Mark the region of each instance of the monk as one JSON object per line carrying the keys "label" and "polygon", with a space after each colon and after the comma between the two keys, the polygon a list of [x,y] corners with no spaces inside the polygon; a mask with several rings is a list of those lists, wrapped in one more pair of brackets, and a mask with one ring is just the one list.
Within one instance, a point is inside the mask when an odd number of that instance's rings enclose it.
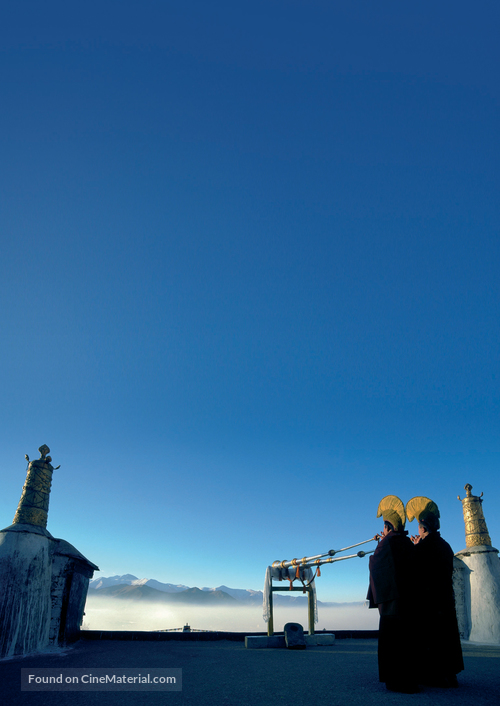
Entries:
{"label": "monk", "polygon": [[418,520],[418,535],[411,538],[414,543],[415,577],[417,593],[417,633],[416,637],[419,647],[419,659],[418,680],[420,684],[445,688],[458,687],[457,674],[464,669],[461,645],[456,614],[452,577],[454,552],[450,546],[440,535],[439,509],[435,502],[424,496],[413,497],[407,504],[406,512],[409,521]]}
{"label": "monk", "polygon": [[383,516],[384,528],[381,534],[375,536],[379,543],[369,562],[370,576],[370,583],[367,597],[370,608],[378,608],[380,616],[379,625],[378,654],[379,680],[385,683],[388,690],[403,693],[417,693],[419,689],[417,683],[415,664],[413,653],[414,634],[413,625],[413,611],[415,603],[414,590],[414,547],[404,528],[406,518],[404,506],[401,500],[395,496],[386,496],[379,504],[377,517]]}

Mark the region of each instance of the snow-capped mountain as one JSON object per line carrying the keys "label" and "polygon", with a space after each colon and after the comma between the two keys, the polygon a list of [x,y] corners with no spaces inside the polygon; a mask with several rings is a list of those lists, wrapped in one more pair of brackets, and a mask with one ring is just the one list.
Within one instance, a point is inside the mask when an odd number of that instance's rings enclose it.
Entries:
{"label": "snow-capped mountain", "polygon": [[[214,599],[220,600],[224,598],[223,594],[249,606],[262,605],[263,599],[263,592],[250,589],[238,589],[225,586],[196,588],[180,584],[163,583],[153,579],[144,578],[140,579],[133,575],[127,574],[122,576],[100,577],[89,581],[90,594],[96,596],[103,588],[102,597],[109,596],[127,597],[137,599],[153,599],[156,592],[171,594],[185,594],[177,598],[193,601],[203,602],[201,593],[212,593]],[[291,605],[301,605],[307,603],[307,597],[296,593],[289,595],[274,594],[273,598],[274,604]],[[341,603],[329,602],[322,602],[318,600],[318,605],[331,606],[351,605],[364,605],[365,601],[358,601]],[[128,586],[137,588],[137,591],[112,591],[120,586]]]}
{"label": "snow-capped mountain", "polygon": [[190,587],[183,585],[177,585],[159,582],[154,579],[148,579],[146,578],[140,579],[130,574],[120,576],[116,575],[111,577],[101,577],[94,579],[89,582],[89,588],[97,590],[100,589],[123,584],[128,585],[136,585],[141,586],[146,585],[157,590],[169,593],[174,593],[184,591],[190,588]]}
{"label": "snow-capped mountain", "polygon": [[[144,578],[140,579],[135,576],[130,574],[120,576],[116,575],[111,577],[101,577],[94,579],[89,582],[89,589],[96,590],[113,587],[120,585],[141,586],[145,586],[167,593],[178,593],[189,590],[191,587],[185,585],[165,583],[152,579]],[[263,599],[263,595],[262,591],[249,590],[243,589],[235,589],[223,585],[216,587],[203,587],[200,591],[209,592],[223,592],[241,602],[249,604],[261,604]]]}
{"label": "snow-capped mountain", "polygon": [[[242,603],[249,605],[262,605],[263,597],[262,591],[256,591],[252,589],[238,588],[230,588],[226,586],[219,586],[213,587],[205,586],[201,589],[180,584],[164,583],[155,579],[139,579],[131,574],[125,574],[121,576],[102,576],[89,582],[90,592],[106,589],[101,596],[116,594],[110,589],[122,585],[152,588],[163,593],[180,593],[193,590],[216,594],[215,598],[222,592]],[[277,604],[284,603],[289,605],[294,604],[298,605],[307,602],[307,597],[294,593],[290,595],[274,595],[273,601]],[[138,591],[131,594],[129,595],[139,596]]]}
{"label": "snow-capped mountain", "polygon": [[238,589],[230,588],[224,585],[212,588],[208,587],[204,587],[200,590],[209,592],[216,591],[222,591],[226,593],[240,601],[248,603],[254,603],[252,602],[262,603],[263,597],[263,592],[250,589]]}

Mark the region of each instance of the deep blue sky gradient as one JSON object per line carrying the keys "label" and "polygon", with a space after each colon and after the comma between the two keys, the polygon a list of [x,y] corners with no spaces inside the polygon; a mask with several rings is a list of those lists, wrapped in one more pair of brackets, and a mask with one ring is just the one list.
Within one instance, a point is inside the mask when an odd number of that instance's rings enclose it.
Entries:
{"label": "deep blue sky gradient", "polygon": [[[2,526],[10,525],[24,481],[24,454],[47,442],[56,464],[48,530],[73,543],[108,575],[127,572],[175,583],[261,588],[268,562],[324,551],[368,538],[381,527],[375,512],[382,495],[430,495],[442,509],[443,534],[457,551],[465,546],[461,508],[456,498],[467,481],[485,495],[485,513],[494,545],[500,545],[499,334],[499,5],[495,2],[465,3],[187,2],[19,3],[3,10],[0,24],[2,101],[0,116],[1,352]],[[352,561],[324,571],[319,599],[359,600],[364,597],[368,568]]]}

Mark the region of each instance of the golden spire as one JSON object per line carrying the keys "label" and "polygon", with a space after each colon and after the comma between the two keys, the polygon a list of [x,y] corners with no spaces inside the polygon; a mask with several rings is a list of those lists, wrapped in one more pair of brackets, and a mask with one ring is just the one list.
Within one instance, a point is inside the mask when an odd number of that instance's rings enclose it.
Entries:
{"label": "golden spire", "polygon": [[466,492],[466,496],[463,500],[458,496],[462,503],[465,526],[466,546],[469,547],[484,545],[491,546],[492,544],[488,531],[482,507],[482,496],[473,496],[471,492],[472,487],[469,483],[464,486]]}
{"label": "golden spire", "polygon": [[53,468],[51,464],[51,457],[47,455],[50,451],[48,445],[43,445],[38,449],[41,455],[40,459],[30,462],[27,456],[28,464],[27,475],[13,523],[28,524],[46,528],[47,522],[48,510]]}

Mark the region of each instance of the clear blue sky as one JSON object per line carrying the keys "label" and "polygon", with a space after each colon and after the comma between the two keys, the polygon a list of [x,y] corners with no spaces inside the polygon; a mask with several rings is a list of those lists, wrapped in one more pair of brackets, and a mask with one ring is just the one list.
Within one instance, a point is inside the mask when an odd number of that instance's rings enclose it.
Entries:
{"label": "clear blue sky", "polygon": [[[262,588],[266,566],[274,560],[322,552],[371,537],[382,525],[374,515],[385,494],[431,496],[441,508],[443,534],[457,551],[465,546],[461,506],[456,498],[467,481],[485,495],[484,509],[494,545],[500,546],[499,323],[499,2],[358,2],[273,0],[245,2],[20,2],[1,9],[0,206],[1,260],[1,527],[11,524],[25,477],[24,453],[34,458],[41,443],[50,445],[55,466],[48,530],[74,544],[107,575],[128,573],[174,583]],[[366,592],[367,563],[357,559],[326,569],[317,593],[322,600],[361,600]]]}

